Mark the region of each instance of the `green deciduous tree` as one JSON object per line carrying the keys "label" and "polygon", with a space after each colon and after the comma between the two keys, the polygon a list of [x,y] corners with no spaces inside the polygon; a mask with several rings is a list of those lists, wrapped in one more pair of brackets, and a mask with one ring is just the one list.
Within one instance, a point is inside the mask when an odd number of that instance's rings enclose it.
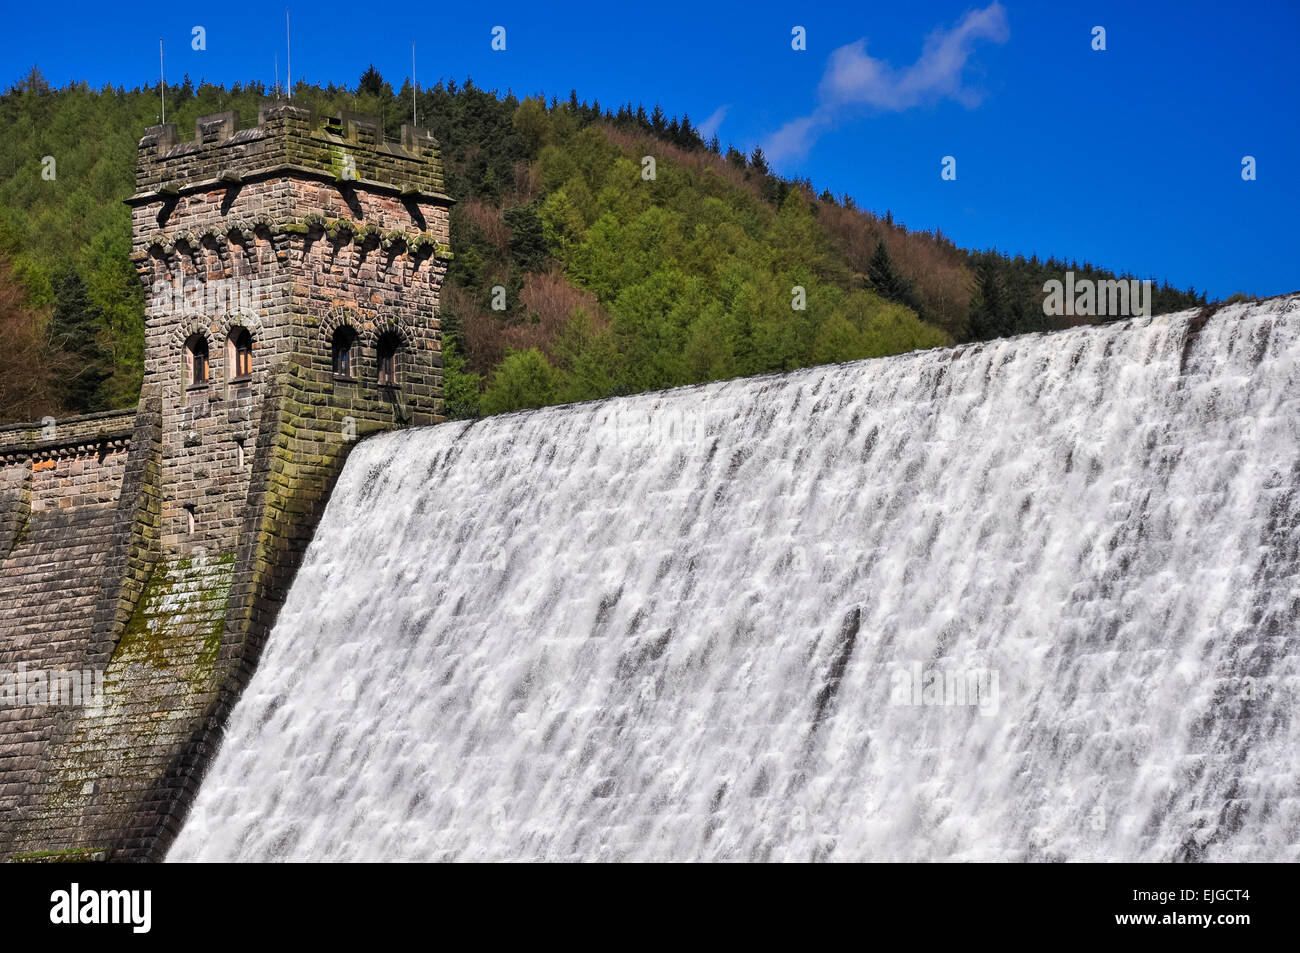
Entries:
{"label": "green deciduous tree", "polygon": [[565,401],[578,401],[606,397],[616,393],[619,356],[612,331],[608,328],[598,329],[592,317],[585,310],[576,309],[556,343],[555,352],[562,374],[559,397]]}
{"label": "green deciduous tree", "polygon": [[443,368],[444,414],[448,419],[464,419],[476,417],[480,414],[481,386],[481,377],[468,370],[465,358],[461,356],[455,341],[445,342],[442,352]]}
{"label": "green deciduous tree", "polygon": [[539,349],[531,348],[526,351],[509,353],[497,369],[481,398],[481,406],[484,413],[493,414],[528,408],[538,408],[555,402],[559,395],[560,385],[559,376]]}

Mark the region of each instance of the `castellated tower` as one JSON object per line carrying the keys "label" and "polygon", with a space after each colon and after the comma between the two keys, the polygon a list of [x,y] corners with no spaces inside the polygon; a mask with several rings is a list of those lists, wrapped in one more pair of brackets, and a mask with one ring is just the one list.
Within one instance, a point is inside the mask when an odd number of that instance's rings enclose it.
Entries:
{"label": "castellated tower", "polygon": [[145,394],[160,397],[162,413],[161,540],[164,552],[231,551],[241,535],[249,488],[259,450],[261,419],[269,404],[301,434],[300,420],[315,434],[287,464],[307,468],[367,431],[405,424],[429,424],[441,419],[441,369],[438,298],[448,252],[448,211],[436,141],[425,131],[404,125],[400,143],[386,142],[376,119],[355,114],[315,122],[308,110],[282,103],[262,107],[257,127],[239,131],[235,112],[200,118],[193,142],[179,143],[174,125],[150,128],[140,145],[136,195],[131,197],[135,262],[147,293]]}
{"label": "castellated tower", "polygon": [[140,141],[135,195],[130,196],[134,263],[146,292],[146,362],[138,411],[5,429],[0,441],[0,570],[21,583],[0,594],[0,662],[18,660],[34,668],[81,669],[102,678],[102,696],[94,706],[11,705],[0,720],[0,859],[159,859],[178,830],[228,713],[251,673],[348,451],[359,437],[381,429],[439,422],[442,411],[439,294],[450,256],[448,212],[437,143],[427,131],[405,125],[399,142],[386,141],[378,120],[353,113],[326,119],[285,101],[263,106],[256,125],[242,130],[234,112],[200,118],[192,141],[181,141],[175,125],[151,127]]}

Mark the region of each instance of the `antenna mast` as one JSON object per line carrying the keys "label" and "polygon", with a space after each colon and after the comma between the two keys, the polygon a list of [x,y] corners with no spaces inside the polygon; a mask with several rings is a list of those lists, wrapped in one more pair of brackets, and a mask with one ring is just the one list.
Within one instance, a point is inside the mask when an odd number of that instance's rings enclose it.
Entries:
{"label": "antenna mast", "polygon": [[288,98],[292,99],[291,60],[290,31],[289,22],[289,8],[286,8],[286,41],[287,63],[287,84]]}
{"label": "antenna mast", "polygon": [[415,67],[415,44],[412,40],[412,74],[411,78],[412,84],[412,126],[418,125],[416,114],[416,90]]}
{"label": "antenna mast", "polygon": [[161,122],[165,124],[165,81],[163,57],[163,40],[160,36],[159,41],[160,65],[160,89],[161,111]]}

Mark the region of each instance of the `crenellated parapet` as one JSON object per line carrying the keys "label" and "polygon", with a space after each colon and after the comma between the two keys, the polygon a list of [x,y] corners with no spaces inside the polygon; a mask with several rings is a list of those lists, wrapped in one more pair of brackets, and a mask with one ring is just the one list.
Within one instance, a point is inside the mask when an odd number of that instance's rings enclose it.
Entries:
{"label": "crenellated parapet", "polygon": [[245,184],[282,175],[339,183],[350,183],[350,187],[434,203],[447,201],[438,142],[427,129],[404,124],[398,142],[386,140],[378,117],[345,111],[338,117],[324,117],[289,102],[264,103],[255,126],[240,130],[238,114],[232,111],[197,118],[193,140],[181,141],[175,123],[149,127],[140,141],[135,193],[127,204],[144,204],[154,199],[186,195],[229,184]]}
{"label": "crenellated parapet", "polygon": [[143,279],[153,279],[146,260],[188,257],[197,271],[214,265],[223,269],[262,242],[282,251],[295,236],[303,249],[322,237],[333,243],[369,244],[414,258],[450,258],[447,211],[452,202],[445,192],[439,145],[427,130],[404,124],[400,141],[387,141],[376,117],[346,112],[338,117],[321,117],[287,102],[262,106],[257,126],[241,130],[234,111],[198,118],[193,140],[181,142],[174,123],[150,128],[140,142],[136,193],[125,201],[133,208],[134,234],[133,257]]}

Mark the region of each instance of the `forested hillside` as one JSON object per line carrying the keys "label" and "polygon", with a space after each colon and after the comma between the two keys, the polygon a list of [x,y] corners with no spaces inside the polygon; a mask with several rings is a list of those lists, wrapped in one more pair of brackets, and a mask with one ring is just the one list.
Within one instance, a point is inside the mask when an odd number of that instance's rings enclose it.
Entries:
{"label": "forested hillside", "polygon": [[[1116,277],[1092,265],[962,250],[938,232],[915,231],[804,181],[787,181],[770,173],[760,149],[748,155],[702,139],[688,118],[628,105],[613,111],[583,100],[524,99],[479,89],[468,81],[441,83],[416,95],[419,120],[441,140],[451,196],[453,260],[443,300],[449,415],[468,416],[878,355],[1059,326],[1067,321],[1043,316],[1041,285],[1072,267],[1078,277]],[[142,368],[144,296],[129,262],[130,218],[122,199],[132,193],[137,139],[159,116],[159,89],[49,87],[36,70],[0,97],[0,331],[0,421],[128,406],[137,398]],[[295,101],[331,113],[343,108],[380,115],[393,138],[410,118],[411,87],[396,91],[371,67],[354,88],[297,85]],[[168,115],[187,136],[197,116],[234,108],[249,125],[269,91],[261,84],[195,87],[188,79],[166,89]],[[1205,296],[1161,284],[1154,295],[1156,312],[1193,307]],[[505,288],[505,310],[493,309],[494,287]],[[655,159],[654,179],[643,177],[645,156]],[[802,287],[804,308],[791,307]]]}

